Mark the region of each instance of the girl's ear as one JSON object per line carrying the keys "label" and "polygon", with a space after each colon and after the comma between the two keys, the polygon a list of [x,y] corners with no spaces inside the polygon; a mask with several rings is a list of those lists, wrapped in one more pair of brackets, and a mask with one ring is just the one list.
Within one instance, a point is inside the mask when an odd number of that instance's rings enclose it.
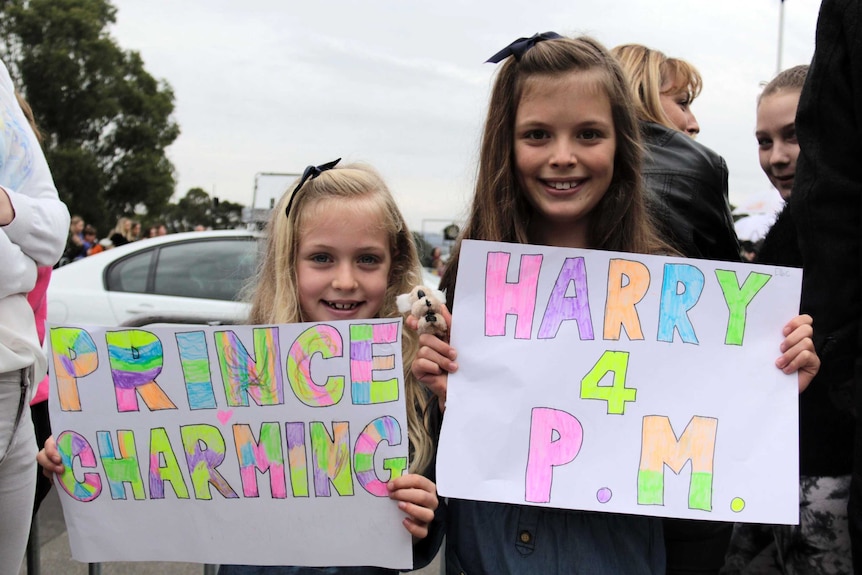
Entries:
{"label": "girl's ear", "polygon": [[400,313],[406,313],[411,310],[410,293],[404,293],[406,294],[401,294],[396,297],[396,304],[398,309]]}

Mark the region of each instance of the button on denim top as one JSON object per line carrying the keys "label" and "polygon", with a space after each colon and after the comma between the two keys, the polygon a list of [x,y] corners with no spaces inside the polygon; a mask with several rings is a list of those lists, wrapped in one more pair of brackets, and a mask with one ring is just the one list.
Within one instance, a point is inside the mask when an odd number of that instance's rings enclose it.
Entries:
{"label": "button on denim top", "polygon": [[640,516],[573,511],[538,507],[449,499],[446,547],[446,575],[504,574],[665,575],[665,554],[660,519]]}

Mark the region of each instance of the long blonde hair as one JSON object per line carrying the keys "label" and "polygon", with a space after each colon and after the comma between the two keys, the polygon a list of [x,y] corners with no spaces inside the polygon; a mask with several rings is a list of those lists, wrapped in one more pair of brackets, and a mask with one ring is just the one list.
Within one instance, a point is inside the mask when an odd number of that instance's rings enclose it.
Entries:
{"label": "long blonde hair", "polygon": [[636,114],[639,119],[659,124],[674,130],[680,131],[667,116],[663,109],[660,99],[662,94],[675,94],[681,92],[687,93],[690,105],[702,91],[702,77],[694,66],[684,60],[668,57],[663,53],[638,44],[627,44],[612,48],[611,53],[620,63],[629,81],[635,107]]}
{"label": "long blonde hair", "polygon": [[[267,229],[266,249],[255,278],[247,290],[251,303],[250,324],[293,323],[307,321],[299,305],[296,263],[298,249],[304,231],[325,200],[357,202],[371,213],[378,213],[379,225],[388,233],[392,262],[383,305],[375,317],[382,318],[402,317],[396,306],[396,295],[408,292],[422,283],[419,260],[413,237],[387,186],[375,170],[363,164],[352,164],[329,170],[306,182],[296,191],[290,213],[284,214],[296,183],[292,184],[273,211]],[[418,336],[413,330],[405,329],[402,333],[403,363],[405,367],[405,398],[407,406],[408,434],[411,457],[410,471],[423,472],[433,459],[434,445],[425,420],[429,395],[409,369],[418,351]]]}

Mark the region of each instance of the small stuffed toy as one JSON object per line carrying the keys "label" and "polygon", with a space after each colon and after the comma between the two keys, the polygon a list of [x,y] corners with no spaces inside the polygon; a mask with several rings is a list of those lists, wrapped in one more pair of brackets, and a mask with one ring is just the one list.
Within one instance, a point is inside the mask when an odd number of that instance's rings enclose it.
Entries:
{"label": "small stuffed toy", "polygon": [[426,333],[441,336],[447,332],[448,327],[441,313],[441,308],[445,298],[444,294],[439,290],[420,285],[416,287],[409,293],[399,295],[396,300],[398,308],[401,313],[409,313],[418,319],[418,330],[419,334]]}

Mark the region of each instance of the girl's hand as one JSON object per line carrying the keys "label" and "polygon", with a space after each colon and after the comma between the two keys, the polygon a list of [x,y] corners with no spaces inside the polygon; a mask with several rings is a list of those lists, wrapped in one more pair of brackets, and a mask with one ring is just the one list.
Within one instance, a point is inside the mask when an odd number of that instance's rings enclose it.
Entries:
{"label": "girl's hand", "polygon": [[799,394],[805,390],[819,370],[820,360],[815,350],[812,338],[813,332],[813,322],[812,317],[806,314],[797,316],[785,325],[783,332],[785,338],[780,347],[783,355],[776,360],[775,365],[786,374],[797,373]]}
{"label": "girl's hand", "polygon": [[[457,354],[455,349],[450,346],[448,342],[430,334],[422,334],[419,338],[420,348],[411,366],[411,370],[415,377],[437,396],[441,414],[445,409],[448,374],[456,371],[459,367],[455,361]],[[451,315],[444,304],[440,310],[451,331]],[[408,327],[415,330],[418,325],[418,319],[410,315],[406,320]]]}
{"label": "girl's hand", "polygon": [[53,481],[54,474],[63,475],[65,468],[61,461],[61,458],[54,439],[52,435],[47,438],[43,448],[37,453],[37,463],[41,466],[43,475]]}
{"label": "girl's hand", "polygon": [[403,521],[403,525],[416,541],[426,537],[428,533],[428,525],[434,520],[434,512],[438,505],[435,483],[423,476],[416,474],[406,474],[388,482],[389,498],[398,502],[398,507],[408,515]]}

